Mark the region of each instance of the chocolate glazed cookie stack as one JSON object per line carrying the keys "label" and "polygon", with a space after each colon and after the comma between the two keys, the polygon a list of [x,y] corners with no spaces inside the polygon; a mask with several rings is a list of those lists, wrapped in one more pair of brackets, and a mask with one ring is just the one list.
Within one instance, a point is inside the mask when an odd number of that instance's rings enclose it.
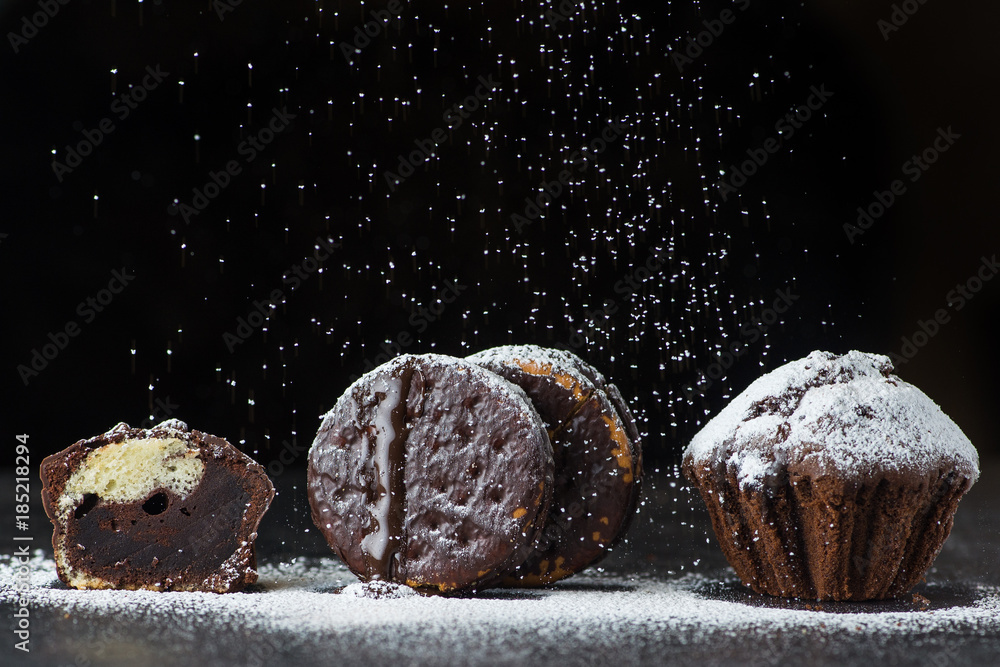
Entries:
{"label": "chocolate glazed cookie stack", "polygon": [[529,346],[492,349],[466,360],[442,355],[402,355],[367,374],[351,385],[324,419],[309,454],[308,490],[313,520],[337,554],[360,579],[394,582],[427,591],[450,592],[500,585],[542,585],[567,576],[597,561],[620,539],[637,504],[642,465],[637,431],[619,392],[592,368],[571,354]]}

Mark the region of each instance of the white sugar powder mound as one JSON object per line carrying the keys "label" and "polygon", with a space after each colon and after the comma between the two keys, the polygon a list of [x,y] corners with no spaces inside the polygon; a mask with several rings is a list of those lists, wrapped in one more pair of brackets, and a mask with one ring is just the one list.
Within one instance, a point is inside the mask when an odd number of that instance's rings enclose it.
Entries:
{"label": "white sugar powder mound", "polygon": [[359,582],[348,585],[341,591],[342,595],[355,598],[380,599],[398,599],[418,595],[413,589],[405,585],[387,581],[374,580],[366,582]]}

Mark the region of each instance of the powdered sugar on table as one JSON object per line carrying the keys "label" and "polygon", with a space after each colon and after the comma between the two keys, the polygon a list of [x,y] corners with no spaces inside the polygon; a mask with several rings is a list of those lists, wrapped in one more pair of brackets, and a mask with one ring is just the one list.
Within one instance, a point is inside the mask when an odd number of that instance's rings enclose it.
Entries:
{"label": "powdered sugar on table", "polygon": [[[832,642],[848,649],[853,641],[906,642],[912,645],[936,636],[996,637],[1000,631],[1000,589],[980,585],[965,604],[926,611],[911,609],[873,613],[842,613],[748,605],[710,593],[714,583],[696,575],[666,579],[583,574],[544,590],[493,590],[462,597],[421,596],[394,586],[376,590],[361,584],[335,560],[326,558],[262,566],[258,585],[248,592],[233,594],[131,591],[82,591],[67,589],[57,580],[54,563],[39,549],[27,565],[31,573],[31,588],[20,593],[27,598],[33,618],[48,610],[68,622],[86,621],[90,626],[137,633],[156,628],[147,640],[176,642],[178,637],[193,637],[209,628],[221,641],[234,632],[248,645],[249,659],[262,660],[275,653],[321,657],[312,647],[318,642],[354,648],[337,659],[338,663],[358,662],[364,653],[408,656],[407,663],[462,663],[486,660],[508,664],[533,657],[542,645],[550,648],[549,662],[557,661],[561,651],[580,651],[581,642],[602,654],[621,651],[634,656],[647,644],[695,645],[725,636],[766,634],[770,641],[761,644],[758,663],[774,662],[781,643],[808,637],[810,642]],[[0,559],[0,604],[16,601],[15,565],[7,556]],[[196,650],[211,660],[213,643],[201,641]]]}

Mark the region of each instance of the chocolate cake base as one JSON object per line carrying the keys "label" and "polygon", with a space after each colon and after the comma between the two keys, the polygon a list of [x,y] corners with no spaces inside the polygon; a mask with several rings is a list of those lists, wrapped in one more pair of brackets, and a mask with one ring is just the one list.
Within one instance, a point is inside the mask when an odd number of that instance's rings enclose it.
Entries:
{"label": "chocolate cake base", "polygon": [[183,423],[172,420],[148,430],[131,428],[121,423],[106,434],[76,444],[42,461],[43,505],[54,525],[53,544],[59,577],[71,587],[229,592],[238,590],[257,580],[254,546],[257,527],[275,492],[263,469],[225,440],[197,431],[188,431]]}
{"label": "chocolate cake base", "polygon": [[763,486],[740,489],[736,475],[724,467],[694,466],[688,460],[683,467],[684,474],[696,484],[710,514],[712,525],[722,551],[741,580],[756,592],[776,596],[835,601],[884,599],[904,595],[923,578],[950,533],[959,501],[971,485],[971,480],[953,470],[939,470],[922,477],[891,473],[860,482],[847,482],[827,476],[817,478],[788,472]]}

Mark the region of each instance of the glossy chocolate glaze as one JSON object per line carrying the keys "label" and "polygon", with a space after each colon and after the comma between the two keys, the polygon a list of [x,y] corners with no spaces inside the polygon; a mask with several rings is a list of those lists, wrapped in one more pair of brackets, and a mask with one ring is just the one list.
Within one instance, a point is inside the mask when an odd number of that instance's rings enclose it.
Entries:
{"label": "glossy chocolate glaze", "polygon": [[406,456],[404,443],[408,434],[407,407],[413,368],[404,367],[374,382],[370,403],[366,401],[362,410],[366,424],[368,442],[374,446],[371,456],[372,469],[364,471],[371,480],[367,486],[374,491],[366,495],[366,508],[370,520],[362,526],[361,546],[365,564],[366,575],[370,579],[392,580],[401,565],[401,548],[405,543],[404,522],[406,501],[403,477]]}

